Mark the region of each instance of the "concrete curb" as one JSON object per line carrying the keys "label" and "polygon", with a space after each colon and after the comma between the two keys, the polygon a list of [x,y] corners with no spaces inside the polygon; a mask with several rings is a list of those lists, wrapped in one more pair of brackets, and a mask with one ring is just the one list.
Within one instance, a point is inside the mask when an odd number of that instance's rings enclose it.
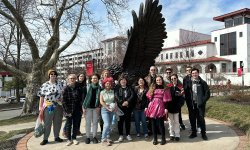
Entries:
{"label": "concrete curb", "polygon": [[233,130],[234,130],[237,135],[238,135],[240,140],[239,139],[239,143],[236,149],[234,150],[245,150],[248,144],[248,138],[246,134],[241,130],[237,127],[236,127],[231,123],[226,122],[212,118],[208,117],[205,117],[212,120],[214,120],[228,126],[229,127]]}
{"label": "concrete curb", "polygon": [[27,145],[28,140],[33,136],[34,132],[32,132],[28,134],[27,135],[20,139],[16,146],[16,150],[28,150]]}
{"label": "concrete curb", "polygon": [[17,107],[19,108],[12,108],[4,109],[0,109],[0,112],[5,111],[15,110],[22,109],[22,107]]}

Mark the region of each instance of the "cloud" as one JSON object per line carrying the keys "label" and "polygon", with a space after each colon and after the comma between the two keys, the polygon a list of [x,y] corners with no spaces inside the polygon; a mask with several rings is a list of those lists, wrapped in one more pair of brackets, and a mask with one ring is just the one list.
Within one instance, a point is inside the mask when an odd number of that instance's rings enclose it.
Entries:
{"label": "cloud", "polygon": [[[163,7],[162,12],[165,19],[166,26],[166,30],[169,31],[182,28],[188,30],[196,30],[194,31],[207,34],[211,34],[211,31],[218,29],[224,28],[224,23],[213,20],[213,17],[218,16],[234,11],[244,8],[250,8],[250,0],[159,0],[159,2]],[[101,19],[103,22],[101,26],[102,30],[105,35],[104,38],[110,38],[121,34],[121,33],[125,34],[128,29],[133,25],[133,22],[131,12],[133,10],[135,10],[137,14],[141,3],[146,1],[144,0],[133,0],[129,1],[129,6],[128,10],[124,10],[120,13],[122,14],[120,22],[121,23],[121,27],[114,26],[107,18],[107,14],[104,5],[100,1],[90,0],[89,6],[94,13],[95,19]],[[79,49],[85,50],[83,44],[85,39],[79,39],[74,42],[72,46],[77,48],[78,42],[82,43]],[[86,29],[80,33],[80,37],[84,37],[91,36],[90,34],[86,35]]]}

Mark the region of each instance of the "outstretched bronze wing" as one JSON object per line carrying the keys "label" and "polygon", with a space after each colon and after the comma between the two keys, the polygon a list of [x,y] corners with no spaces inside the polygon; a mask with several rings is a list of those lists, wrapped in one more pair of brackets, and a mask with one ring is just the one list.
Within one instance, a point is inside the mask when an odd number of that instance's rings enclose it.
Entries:
{"label": "outstretched bronze wing", "polygon": [[138,18],[136,12],[132,11],[134,25],[128,32],[128,43],[126,53],[122,65],[115,64],[109,67],[112,76],[116,79],[122,73],[127,76],[130,84],[133,84],[140,77],[145,77],[148,73],[149,68],[155,63],[154,59],[158,56],[162,49],[163,43],[165,38],[167,38],[167,34],[165,30],[165,20],[161,14],[162,6],[158,4],[160,0],[146,0],[145,5],[141,4]]}
{"label": "outstretched bronze wing", "polygon": [[123,62],[123,72],[126,72],[131,78],[131,75],[135,77],[145,77],[148,73],[149,68],[155,63],[154,59],[158,56],[162,49],[163,45],[164,39],[167,38],[167,34],[165,30],[165,20],[161,14],[162,6],[158,4],[159,0],[146,0],[145,5],[145,9],[143,4],[140,5],[139,16],[133,11],[132,12],[133,19],[134,25],[128,32],[128,41],[127,50]]}

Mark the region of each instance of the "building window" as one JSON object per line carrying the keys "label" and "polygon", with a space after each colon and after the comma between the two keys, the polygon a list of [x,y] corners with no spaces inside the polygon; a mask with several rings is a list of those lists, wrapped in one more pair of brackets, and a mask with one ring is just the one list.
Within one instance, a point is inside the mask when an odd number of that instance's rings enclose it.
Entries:
{"label": "building window", "polygon": [[236,73],[237,67],[237,62],[234,61],[232,66],[233,68],[232,67],[234,73],[235,71]]}
{"label": "building window", "polygon": [[229,33],[220,35],[220,56],[232,55],[236,55],[237,51],[237,50],[236,46],[237,48],[236,42],[237,44],[236,37],[236,32],[231,32],[233,33]]}
{"label": "building window", "polygon": [[163,60],[163,54],[161,54],[161,60]]}
{"label": "building window", "polygon": [[243,37],[243,32],[239,32],[239,37]]}
{"label": "building window", "polygon": [[191,50],[190,53],[191,57],[194,57],[194,50]]}
{"label": "building window", "polygon": [[187,49],[186,53],[186,57],[189,58],[189,51]]}
{"label": "building window", "polygon": [[180,52],[180,58],[183,58],[183,52]]}
{"label": "building window", "polygon": [[173,59],[173,53],[170,53],[170,59]]}
{"label": "building window", "polygon": [[245,22],[243,23],[247,23],[250,24],[250,18],[246,17],[244,19]]}
{"label": "building window", "polygon": [[166,53],[166,59],[168,59],[168,53]]}
{"label": "building window", "polygon": [[214,37],[214,42],[217,42],[217,37]]}
{"label": "building window", "polygon": [[221,70],[222,72],[226,72],[226,63],[222,63],[221,66],[222,69]]}
{"label": "building window", "polygon": [[243,24],[243,17],[237,17],[239,18],[234,18],[234,26]]}
{"label": "building window", "polygon": [[234,26],[233,25],[233,19],[231,19],[226,21],[225,22],[225,26],[226,28]]}
{"label": "building window", "polygon": [[175,58],[178,58],[178,52],[175,53]]}

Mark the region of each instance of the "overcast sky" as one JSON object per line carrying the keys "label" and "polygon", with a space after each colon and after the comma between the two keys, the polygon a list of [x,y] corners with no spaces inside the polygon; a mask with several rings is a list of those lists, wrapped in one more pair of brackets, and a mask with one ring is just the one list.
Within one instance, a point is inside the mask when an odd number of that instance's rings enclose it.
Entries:
{"label": "overcast sky", "polygon": [[[224,24],[222,22],[214,21],[212,17],[218,16],[234,11],[244,8],[250,8],[250,0],[159,0],[161,5],[163,5],[163,9],[162,12],[165,19],[166,26],[166,30],[169,31],[182,28],[182,29],[193,30],[197,32],[205,33],[206,34],[210,34],[212,30],[223,28]],[[121,32],[125,33],[129,29],[132,24],[132,19],[131,10],[135,10],[138,14],[139,7],[141,2],[144,2],[144,0],[130,0],[129,5],[129,10],[124,10],[122,13],[122,17],[121,22],[122,28],[115,27],[113,24],[105,19],[106,13],[104,5],[98,0],[91,0],[89,5],[93,11],[96,18],[104,20],[102,27],[103,32],[105,36],[104,38],[111,38],[117,36]],[[80,42],[78,38],[74,43],[68,50],[72,49],[77,49],[80,51],[84,51],[84,46],[79,46],[79,42],[84,44],[84,39],[80,40]],[[85,33],[79,33],[82,34],[87,34]]]}

